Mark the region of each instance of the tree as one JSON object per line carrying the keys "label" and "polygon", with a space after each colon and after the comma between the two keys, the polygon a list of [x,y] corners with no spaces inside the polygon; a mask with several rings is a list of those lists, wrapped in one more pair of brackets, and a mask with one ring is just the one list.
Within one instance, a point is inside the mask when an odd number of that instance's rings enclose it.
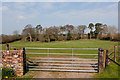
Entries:
{"label": "tree", "polygon": [[[84,32],[87,27],[86,25],[79,25],[77,28],[80,35],[81,33],[81,38],[82,40],[82,35],[85,35],[84,34]],[[84,36],[83,36],[83,37],[84,37]]]}
{"label": "tree", "polygon": [[46,27],[45,37],[47,42],[59,40],[58,39],[59,28],[55,26],[47,28]]}
{"label": "tree", "polygon": [[71,36],[70,31],[68,31],[67,36],[67,40],[71,40]]}
{"label": "tree", "polygon": [[32,43],[33,39],[34,37],[35,39],[35,29],[31,26],[33,25],[30,24],[26,25],[22,32],[22,36],[25,40],[25,42],[28,38]]}
{"label": "tree", "polygon": [[88,27],[91,31],[90,32],[90,40],[91,38],[92,32],[94,25],[93,23],[90,23]]}
{"label": "tree", "polygon": [[104,23],[103,28],[101,32],[105,34],[108,34],[108,26],[105,24]]}
{"label": "tree", "polygon": [[97,40],[98,38],[98,34],[100,34],[103,29],[102,26],[103,28],[103,24],[101,23],[96,23],[95,25],[95,29],[94,33],[97,34]]}
{"label": "tree", "polygon": [[40,34],[42,30],[42,26],[41,25],[37,25],[36,28],[36,34],[35,41],[37,41],[39,37],[39,33]]}
{"label": "tree", "polygon": [[65,27],[64,26],[60,26],[60,31],[62,34],[62,36],[65,30]]}
{"label": "tree", "polygon": [[107,27],[108,31],[108,34],[113,34],[118,32],[118,30],[116,26],[109,26]]}
{"label": "tree", "polygon": [[42,30],[42,26],[41,25],[37,25],[36,27],[36,31],[38,35]]}
{"label": "tree", "polygon": [[72,25],[66,25],[64,26],[67,33],[67,40],[71,40],[71,35],[72,31],[74,28],[74,26]]}
{"label": "tree", "polygon": [[101,23],[96,23],[95,26],[95,32],[99,34],[101,32],[103,24]]}
{"label": "tree", "polygon": [[74,26],[72,25],[68,25],[68,24],[64,26],[66,31],[67,31],[68,34],[70,32],[71,33],[74,28]]}

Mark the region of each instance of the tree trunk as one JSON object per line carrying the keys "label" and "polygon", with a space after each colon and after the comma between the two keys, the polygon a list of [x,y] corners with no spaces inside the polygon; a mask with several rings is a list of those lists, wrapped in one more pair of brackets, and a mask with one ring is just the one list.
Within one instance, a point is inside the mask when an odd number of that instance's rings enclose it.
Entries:
{"label": "tree trunk", "polygon": [[82,38],[82,33],[81,35],[81,40]]}
{"label": "tree trunk", "polygon": [[32,38],[30,33],[29,32],[30,42],[32,42]]}
{"label": "tree trunk", "polygon": [[83,35],[83,40],[84,38],[84,33]]}
{"label": "tree trunk", "polygon": [[97,39],[99,39],[99,34],[97,34]]}
{"label": "tree trunk", "polygon": [[84,30],[83,33],[83,39],[85,39],[84,36]]}
{"label": "tree trunk", "polygon": [[90,40],[91,38],[91,31],[90,33]]}
{"label": "tree trunk", "polygon": [[25,43],[27,41],[27,37],[25,37]]}

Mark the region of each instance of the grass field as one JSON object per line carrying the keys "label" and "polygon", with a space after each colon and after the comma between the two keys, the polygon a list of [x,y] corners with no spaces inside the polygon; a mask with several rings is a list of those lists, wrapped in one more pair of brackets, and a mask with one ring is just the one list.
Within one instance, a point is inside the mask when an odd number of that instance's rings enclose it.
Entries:
{"label": "grass field", "polygon": [[91,39],[93,40],[81,40],[67,41],[57,41],[48,43],[36,42],[22,42],[18,41],[11,43],[9,43],[10,45],[17,48],[24,47],[34,47],[49,48],[102,48],[106,49],[114,45],[117,45],[119,43],[117,42],[107,41],[101,40],[97,40]]}
{"label": "grass field", "polygon": [[[120,67],[113,63],[111,63],[110,65],[108,65],[106,69],[104,69],[104,71],[102,73],[99,74],[98,72],[95,76],[93,76],[93,78],[120,78]],[[117,80],[115,79],[115,80]],[[114,79],[113,79],[114,80]],[[119,80],[120,80],[120,79]]]}
{"label": "grass field", "polygon": [[[48,43],[36,42],[23,42],[17,41],[12,43],[8,43],[11,45],[9,46],[12,46],[19,49],[19,48],[24,47],[32,47],[47,48],[100,48],[107,49],[112,46],[115,45],[119,44],[116,42],[109,41],[97,40],[91,39],[93,40],[81,40],[67,41],[57,41]],[[74,52],[73,50],[74,54],[81,54],[79,53],[84,54],[96,54],[99,52],[96,50],[74,50]],[[72,53],[72,50],[49,50],[50,53]],[[47,53],[47,50],[27,50],[27,52],[42,53]],[[89,58],[93,58],[96,56],[81,56],[79,57]],[[32,55],[26,55],[29,56],[38,56],[40,55],[36,55],[32,54],[34,55],[30,54]],[[41,55],[44,56],[48,56],[46,55]],[[3,49],[5,49],[4,46]]]}
{"label": "grass field", "polygon": [[[97,40],[91,39],[93,40],[82,40],[66,41],[57,41],[48,43],[36,42],[22,42],[18,41],[11,43],[9,43],[11,47],[12,46],[18,48],[18,49],[22,47],[35,47],[39,48],[37,47],[42,48],[100,48],[107,49],[112,46],[114,45],[118,45],[118,42],[107,41],[101,40]],[[111,77],[113,78],[118,77],[118,66],[114,65],[116,64],[113,64],[109,65],[107,69],[102,72],[104,73],[98,74],[97,74],[93,77],[98,78],[104,78],[108,77],[107,78]],[[81,51],[74,51],[74,53],[79,53],[77,54],[81,53],[84,54],[82,53],[93,54],[97,54],[98,52],[99,51],[90,50],[92,51],[86,50],[87,51],[83,50]],[[63,51],[65,50],[60,51],[62,50],[54,50],[52,51],[53,50],[49,51],[52,53],[56,52],[57,53],[71,53],[71,50]],[[26,52],[36,52],[36,53],[38,52],[47,53],[47,50],[40,50],[42,51],[38,50],[30,50]],[[79,56],[81,57],[88,58],[92,58],[96,56],[87,56],[89,57],[83,56]],[[39,56],[37,55],[27,55],[30,56]],[[46,55],[41,55],[44,56],[48,56]],[[3,49],[5,49],[4,46]]]}

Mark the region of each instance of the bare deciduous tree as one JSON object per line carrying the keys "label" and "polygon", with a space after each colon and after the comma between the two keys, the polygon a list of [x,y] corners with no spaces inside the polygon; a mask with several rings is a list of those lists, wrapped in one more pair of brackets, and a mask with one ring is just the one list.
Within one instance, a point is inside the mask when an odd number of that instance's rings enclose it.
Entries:
{"label": "bare deciduous tree", "polygon": [[80,25],[76,28],[78,28],[78,31],[81,35],[81,39],[85,38],[84,37],[84,32],[87,27],[86,25]]}
{"label": "bare deciduous tree", "polygon": [[22,36],[25,40],[26,42],[27,38],[30,38],[30,42],[34,41],[33,40],[34,37],[35,39],[35,28],[31,27],[33,26],[29,24],[27,25],[26,25],[22,33]]}
{"label": "bare deciduous tree", "polygon": [[118,30],[116,26],[108,26],[107,29],[108,27],[108,32],[109,34],[113,34],[118,32]]}

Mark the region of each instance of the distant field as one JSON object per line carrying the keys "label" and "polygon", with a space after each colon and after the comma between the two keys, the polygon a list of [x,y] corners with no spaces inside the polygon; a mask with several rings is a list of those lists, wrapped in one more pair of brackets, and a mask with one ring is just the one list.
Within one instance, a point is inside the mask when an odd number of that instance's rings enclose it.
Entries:
{"label": "distant field", "polygon": [[79,40],[65,41],[58,41],[47,43],[43,42],[45,43],[39,42],[22,42],[18,41],[11,43],[9,43],[10,45],[17,48],[26,47],[34,47],[49,48],[102,48],[106,49],[114,45],[117,45],[119,43],[117,42],[107,41],[101,40],[97,40],[94,39],[90,40]]}

